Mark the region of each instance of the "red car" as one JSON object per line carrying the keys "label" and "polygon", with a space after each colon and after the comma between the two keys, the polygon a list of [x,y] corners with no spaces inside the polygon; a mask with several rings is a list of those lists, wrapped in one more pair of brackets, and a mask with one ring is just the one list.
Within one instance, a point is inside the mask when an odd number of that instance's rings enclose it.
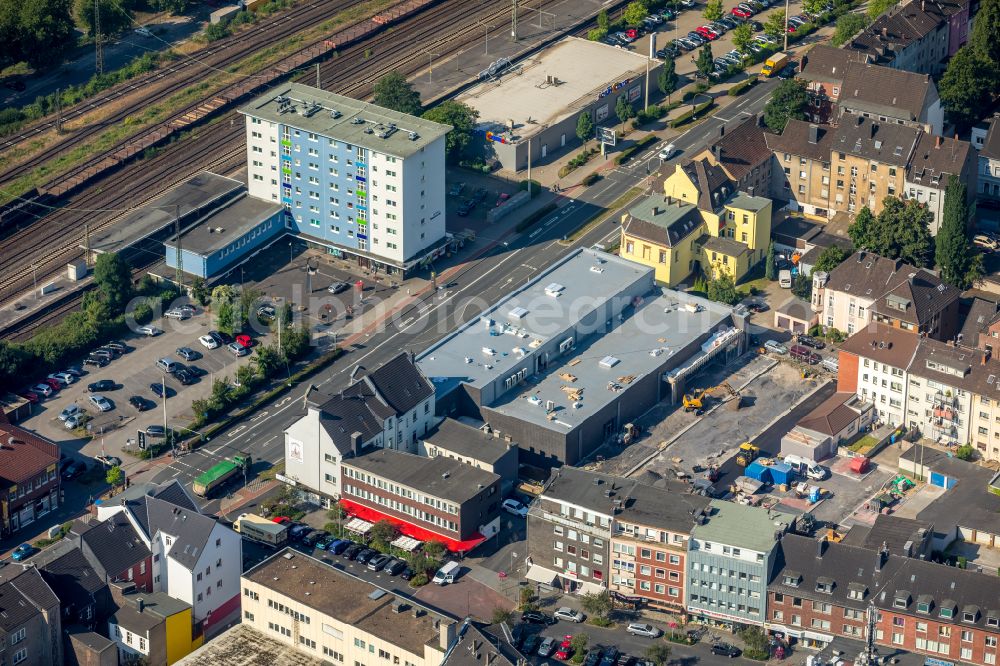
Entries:
{"label": "red car", "polygon": [[38,394],[30,390],[25,390],[20,393],[19,396],[25,399],[32,403],[37,403],[41,400]]}
{"label": "red car", "polygon": [[52,387],[53,391],[59,391],[63,386],[57,379],[47,378],[42,381]]}
{"label": "red car", "polygon": [[749,18],[753,15],[751,13],[743,9],[736,7],[731,10],[731,14],[738,17],[743,18]]}
{"label": "red car", "polygon": [[253,342],[250,336],[245,334],[240,334],[235,337],[235,341],[241,346],[248,349],[252,347]]}
{"label": "red car", "polygon": [[637,29],[633,28],[629,28],[624,31],[627,36],[632,40],[638,39],[640,35]]}
{"label": "red car", "polygon": [[564,638],[555,654],[556,658],[562,660],[567,660],[573,655],[573,648],[571,647],[572,635],[565,635]]}
{"label": "red car", "polygon": [[705,26],[698,26],[695,30],[698,34],[711,41],[717,40],[719,36],[716,32]]}
{"label": "red car", "polygon": [[292,522],[290,518],[286,516],[278,516],[271,519],[273,522],[284,525],[284,524],[288,524]]}

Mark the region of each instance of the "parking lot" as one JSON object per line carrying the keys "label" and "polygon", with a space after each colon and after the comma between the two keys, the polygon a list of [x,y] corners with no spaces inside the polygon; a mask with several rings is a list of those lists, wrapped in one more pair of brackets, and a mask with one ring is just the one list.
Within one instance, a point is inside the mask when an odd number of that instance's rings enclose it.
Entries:
{"label": "parking lot", "polygon": [[[169,427],[181,430],[194,418],[190,408],[192,400],[209,397],[214,378],[227,377],[233,381],[236,366],[250,362],[252,355],[237,358],[223,346],[210,351],[200,344],[197,339],[212,328],[211,317],[198,306],[195,316],[183,321],[162,319],[152,323],[164,332],[156,337],[144,337],[134,334],[123,338],[127,351],[104,367],[81,366],[86,373],[74,383],[36,405],[33,416],[24,422],[24,426],[60,444],[66,454],[97,455],[103,450],[112,455],[120,454],[129,439],[136,439],[136,431],[152,425],[162,425],[164,420],[164,401],[151,391],[151,385],[160,383],[166,375],[166,417]],[[156,366],[157,360],[164,357],[204,371],[204,375],[186,387]],[[58,416],[61,411],[73,403],[82,408],[93,418],[87,424],[92,441],[80,430],[68,430]],[[190,361],[181,360],[175,350],[181,347],[188,347],[199,354],[200,358]],[[113,389],[88,392],[88,385],[102,380],[109,380],[115,384]],[[90,399],[94,395],[105,396],[111,409],[101,413]],[[146,408],[141,411],[129,402],[131,396],[141,396]],[[125,458],[126,465],[133,460]]]}
{"label": "parking lot", "polygon": [[[703,15],[705,7],[704,2],[697,2],[693,8],[682,9],[674,21],[666,21],[658,26],[656,31],[657,49],[663,48],[674,39],[682,38],[700,26],[710,23]],[[693,50],[686,53],[682,52],[675,58],[677,74],[692,75],[696,70],[695,61],[698,51]],[[717,39],[710,42],[713,54],[716,58],[734,49],[731,29]],[[764,24],[771,13],[784,10],[784,3],[777,3],[748,19]],[[626,47],[643,54],[648,53],[650,36],[646,34]],[[740,3],[735,0],[725,0],[723,17],[732,17],[731,10]],[[802,11],[800,0],[794,0],[789,3],[789,16],[795,16]]]}

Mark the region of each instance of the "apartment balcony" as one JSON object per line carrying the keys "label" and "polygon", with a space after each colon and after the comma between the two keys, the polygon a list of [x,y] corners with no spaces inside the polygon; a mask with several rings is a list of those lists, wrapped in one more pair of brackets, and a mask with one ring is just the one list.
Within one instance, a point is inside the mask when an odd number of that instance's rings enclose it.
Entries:
{"label": "apartment balcony", "polygon": [[933,401],[933,405],[936,411],[939,408],[954,411],[958,404],[957,398],[953,396],[940,391],[938,391],[934,394]]}

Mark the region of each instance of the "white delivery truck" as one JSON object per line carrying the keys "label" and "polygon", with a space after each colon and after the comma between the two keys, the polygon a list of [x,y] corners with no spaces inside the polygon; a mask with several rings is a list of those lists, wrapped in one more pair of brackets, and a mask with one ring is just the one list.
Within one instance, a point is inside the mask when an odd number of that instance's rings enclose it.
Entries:
{"label": "white delivery truck", "polygon": [[234,530],[244,538],[277,548],[286,545],[288,538],[288,527],[254,514],[244,513],[234,522]]}
{"label": "white delivery truck", "polygon": [[432,580],[435,584],[442,585],[453,583],[458,577],[461,567],[457,562],[451,561],[442,566],[435,574]]}
{"label": "white delivery truck", "polygon": [[792,288],[792,278],[790,270],[780,270],[778,279],[779,283],[779,287],[784,288]]}

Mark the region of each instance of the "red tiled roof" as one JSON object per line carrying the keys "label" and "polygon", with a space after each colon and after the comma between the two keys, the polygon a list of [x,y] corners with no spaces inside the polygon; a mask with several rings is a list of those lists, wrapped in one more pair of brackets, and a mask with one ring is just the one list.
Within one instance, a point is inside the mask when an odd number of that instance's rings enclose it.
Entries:
{"label": "red tiled roof", "polygon": [[33,433],[11,424],[0,413],[0,480],[16,483],[36,476],[50,465],[58,463],[60,453],[58,445]]}

